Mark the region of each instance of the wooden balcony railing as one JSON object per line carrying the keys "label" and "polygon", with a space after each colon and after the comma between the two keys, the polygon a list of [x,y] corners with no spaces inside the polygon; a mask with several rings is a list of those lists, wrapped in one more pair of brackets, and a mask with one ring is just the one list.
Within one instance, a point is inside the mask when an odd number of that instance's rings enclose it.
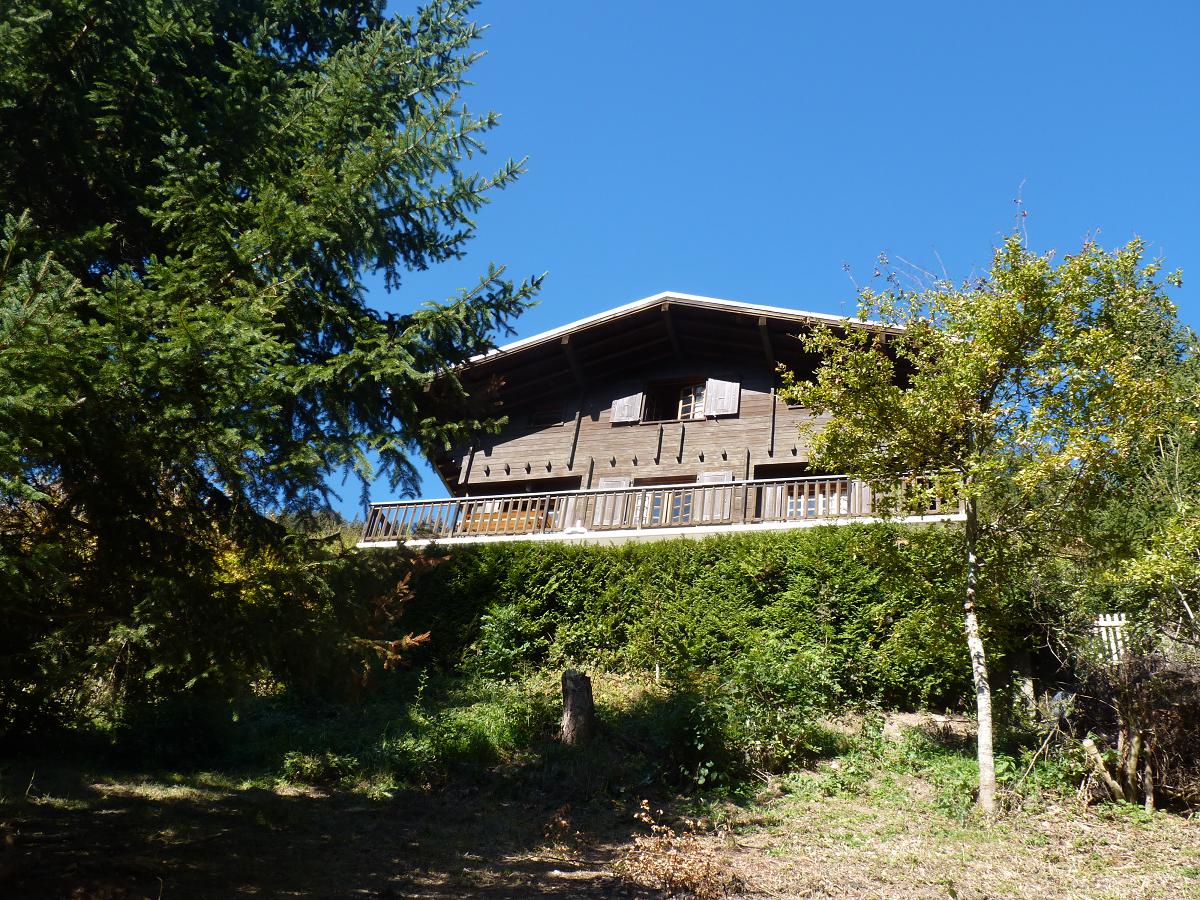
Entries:
{"label": "wooden balcony railing", "polygon": [[[568,536],[597,532],[766,523],[803,523],[821,520],[841,520],[876,516],[885,504],[864,482],[833,476],[654,486],[379,503],[372,504],[362,537],[362,543],[552,534]],[[959,502],[927,498],[919,510],[909,510],[909,514],[943,516],[961,512]]]}

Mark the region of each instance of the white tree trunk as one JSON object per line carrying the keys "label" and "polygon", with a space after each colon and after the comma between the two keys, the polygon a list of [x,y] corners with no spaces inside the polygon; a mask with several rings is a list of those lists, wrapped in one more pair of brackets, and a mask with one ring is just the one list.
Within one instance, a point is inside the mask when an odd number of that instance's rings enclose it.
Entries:
{"label": "white tree trunk", "polygon": [[979,564],[977,554],[978,526],[976,501],[970,498],[967,502],[966,541],[967,563],[966,594],[964,604],[966,633],[977,703],[979,788],[978,805],[984,813],[990,815],[995,812],[996,778],[995,772],[991,690],[987,671],[985,650],[981,636],[975,606]]}

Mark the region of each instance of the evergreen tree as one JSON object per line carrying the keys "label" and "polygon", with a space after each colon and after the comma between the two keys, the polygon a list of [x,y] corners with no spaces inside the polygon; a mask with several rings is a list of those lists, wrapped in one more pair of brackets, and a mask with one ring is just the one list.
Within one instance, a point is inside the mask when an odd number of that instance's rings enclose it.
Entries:
{"label": "evergreen tree", "polygon": [[156,694],[207,681],[227,685],[279,657],[279,632],[301,606],[328,607],[327,549],[279,525],[279,513],[304,516],[328,505],[328,477],[348,468],[365,480],[379,473],[408,493],[418,485],[410,454],[495,423],[466,397],[454,366],[485,350],[531,300],[539,279],[514,284],[492,266],[473,289],[393,318],[367,305],[362,278],[373,270],[398,290],[406,273],[460,257],[474,231],[473,213],[521,173],[515,161],[484,177],[472,164],[497,116],[468,112],[461,99],[480,35],[469,0],[435,0],[412,16],[385,17],[383,3],[304,0],[47,0],[13,0],[0,19],[0,209],[5,221],[0,297],[0,579],[7,628],[0,642],[0,705],[29,710],[92,692]]}

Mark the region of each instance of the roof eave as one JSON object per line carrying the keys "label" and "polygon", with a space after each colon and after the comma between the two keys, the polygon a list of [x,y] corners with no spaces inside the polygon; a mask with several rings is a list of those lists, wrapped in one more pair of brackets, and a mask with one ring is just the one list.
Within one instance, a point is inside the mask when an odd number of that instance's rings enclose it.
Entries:
{"label": "roof eave", "polygon": [[899,333],[902,329],[877,321],[727,300],[718,298],[667,291],[638,300],[499,347],[471,358],[467,364],[496,359],[544,343],[550,342],[591,327],[609,322],[662,303],[675,302],[698,308],[709,308],[750,315],[755,314],[795,320],[799,323],[837,325],[878,329]]}

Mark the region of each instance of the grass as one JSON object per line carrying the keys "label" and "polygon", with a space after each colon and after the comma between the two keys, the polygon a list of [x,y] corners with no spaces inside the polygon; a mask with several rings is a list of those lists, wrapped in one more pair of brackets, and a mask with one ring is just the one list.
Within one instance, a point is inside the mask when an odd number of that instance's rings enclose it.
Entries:
{"label": "grass", "polygon": [[[1074,804],[1011,808],[996,822],[954,818],[929,800],[928,782],[918,775],[902,791],[889,790],[865,796],[841,793],[828,797],[789,793],[752,804],[737,820],[737,850],[729,855],[729,865],[744,878],[748,890],[773,896],[904,897],[1151,897],[1176,898],[1200,896],[1200,886],[1179,863],[1181,848],[1200,846],[1196,825],[1163,812],[1144,820]],[[765,828],[757,819],[769,812],[776,824]]]}
{"label": "grass", "polygon": [[[224,897],[585,897],[654,896],[666,877],[703,892],[706,884],[682,876],[714,872],[710,896],[847,897],[1200,897],[1200,826],[1179,816],[1114,806],[1089,806],[1065,788],[1063,773],[1045,769],[1035,790],[1010,778],[1004,813],[993,823],[977,818],[969,801],[974,762],[967,739],[912,729],[890,739],[876,715],[833,756],[803,770],[698,794],[673,746],[687,732],[687,716],[653,683],[605,676],[594,679],[602,736],[592,746],[573,751],[554,742],[558,685],[553,676],[536,676],[516,685],[415,677],[359,706],[301,706],[273,697],[242,709],[221,740],[221,751],[190,759],[180,746],[172,768],[148,767],[135,756],[75,756],[54,747],[0,761],[0,830],[14,839],[0,854],[0,896],[89,900]],[[638,816],[649,797],[667,830],[657,842]],[[168,745],[169,735],[146,733],[141,761]]]}
{"label": "grass", "polygon": [[720,817],[737,833],[736,848],[727,854],[728,870],[745,885],[745,893],[781,897],[1002,897],[1055,898],[1200,897],[1194,862],[1200,850],[1200,825],[1180,816],[1123,805],[1091,805],[1073,791],[1018,788],[1014,777],[1003,793],[1005,811],[994,821],[983,820],[972,808],[970,787],[976,772],[969,743],[911,729],[896,741],[878,742],[870,734],[850,752],[807,770],[772,779],[749,803],[727,804]]}

